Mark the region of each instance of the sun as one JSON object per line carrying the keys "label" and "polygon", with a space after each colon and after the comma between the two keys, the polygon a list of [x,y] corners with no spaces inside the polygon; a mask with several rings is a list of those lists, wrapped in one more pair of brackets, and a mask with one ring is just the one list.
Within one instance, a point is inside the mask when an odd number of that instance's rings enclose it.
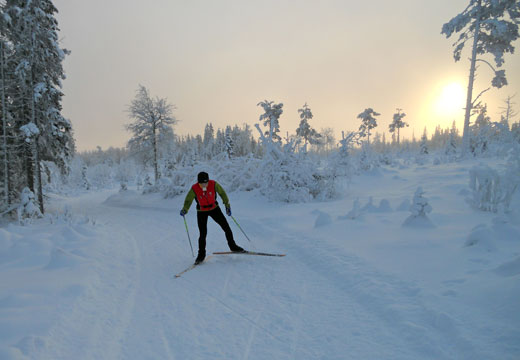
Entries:
{"label": "sun", "polygon": [[450,117],[452,118],[456,116],[461,113],[464,107],[465,97],[465,92],[464,88],[460,83],[456,82],[452,82],[442,87],[442,88],[434,104],[434,110],[436,115],[443,118]]}

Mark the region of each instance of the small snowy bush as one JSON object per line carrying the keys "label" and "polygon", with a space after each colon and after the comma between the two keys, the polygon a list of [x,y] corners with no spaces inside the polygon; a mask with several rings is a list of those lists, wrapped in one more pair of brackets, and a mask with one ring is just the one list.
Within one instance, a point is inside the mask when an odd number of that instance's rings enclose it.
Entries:
{"label": "small snowy bush", "polygon": [[424,197],[424,192],[421,187],[418,187],[414,195],[412,203],[410,207],[411,215],[407,218],[403,224],[403,226],[410,227],[433,227],[434,225],[426,215],[431,212],[432,208],[429,204],[427,198]]}
{"label": "small snowy bush", "polygon": [[508,163],[507,170],[502,174],[486,165],[481,164],[473,167],[470,171],[470,188],[473,192],[472,197],[468,200],[471,205],[480,210],[494,212],[508,212],[512,198],[520,182],[520,160],[517,156],[512,155]]}
{"label": "small snowy bush", "polygon": [[29,222],[34,218],[41,218],[42,214],[39,209],[35,202],[35,196],[33,192],[29,188],[25,187],[22,191],[21,195],[20,204],[17,210],[18,219],[21,224],[25,224]]}
{"label": "small snowy bush", "polygon": [[343,216],[337,217],[341,220],[347,219],[354,220],[360,218],[362,215],[362,211],[360,208],[360,206],[359,199],[356,198],[353,204],[353,208],[352,209],[346,216]]}

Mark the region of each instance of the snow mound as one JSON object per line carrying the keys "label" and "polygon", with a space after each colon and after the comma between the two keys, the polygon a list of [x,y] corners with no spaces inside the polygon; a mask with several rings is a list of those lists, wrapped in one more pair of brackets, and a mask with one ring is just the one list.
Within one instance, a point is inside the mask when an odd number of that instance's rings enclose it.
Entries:
{"label": "snow mound", "polygon": [[347,219],[354,220],[362,216],[362,212],[360,208],[359,201],[359,199],[356,199],[353,204],[353,207],[351,211],[345,216],[339,216],[338,219],[341,220],[345,220]]}
{"label": "snow mound", "polygon": [[495,235],[494,231],[484,224],[480,224],[475,227],[470,234],[465,242],[465,247],[477,247],[483,249],[488,252],[493,252],[497,250],[495,243]]}
{"label": "snow mound", "polygon": [[373,204],[373,198],[374,197],[370,196],[368,201],[366,205],[362,208],[363,211],[368,212],[378,212],[378,208]]}
{"label": "snow mound", "polygon": [[329,214],[324,212],[318,211],[318,216],[314,224],[314,228],[322,227],[328,225],[330,225],[332,222],[332,218]]}
{"label": "snow mound", "polygon": [[435,228],[435,226],[431,221],[429,218],[421,216],[416,217],[412,216],[411,216],[406,219],[402,225],[403,227],[420,228],[426,229],[431,228]]}
{"label": "snow mound", "polygon": [[391,212],[393,211],[390,205],[390,202],[386,199],[382,199],[379,204],[379,206],[377,209],[378,212]]}

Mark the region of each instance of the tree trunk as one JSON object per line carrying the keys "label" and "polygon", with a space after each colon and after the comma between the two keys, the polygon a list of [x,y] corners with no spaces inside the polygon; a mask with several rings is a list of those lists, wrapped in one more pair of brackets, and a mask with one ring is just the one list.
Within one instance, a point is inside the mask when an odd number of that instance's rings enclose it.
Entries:
{"label": "tree trunk", "polygon": [[158,167],[157,152],[157,147],[156,130],[156,126],[155,122],[153,122],[152,127],[153,137],[152,141],[154,154],[154,161],[153,159],[154,165],[154,170],[155,182],[156,184],[159,177]]}
{"label": "tree trunk", "polygon": [[7,113],[5,97],[5,85],[4,62],[4,48],[3,43],[0,42],[0,62],[1,94],[2,116],[2,149],[4,158],[3,165],[3,170],[4,174],[3,179],[4,204],[9,208],[10,203],[9,188],[10,190],[9,181],[10,180],[9,173],[8,151],[7,140]]}
{"label": "tree trunk", "polygon": [[32,149],[34,144],[30,143],[32,144],[27,144],[23,146],[26,148],[25,155],[25,164],[27,187],[34,193],[35,193],[34,182],[33,159],[33,153]]}
{"label": "tree trunk", "polygon": [[475,76],[476,65],[477,55],[477,48],[480,32],[480,19],[481,1],[478,1],[477,9],[479,14],[476,21],[474,33],[474,40],[473,44],[471,60],[466,103],[464,123],[462,145],[462,149],[463,153],[467,153],[469,149],[470,141],[469,142],[470,132],[469,126],[472,107],[472,94]]}
{"label": "tree trunk", "polygon": [[37,197],[39,205],[40,211],[43,215],[44,213],[44,208],[43,195],[42,182],[41,169],[40,162],[39,149],[38,140],[39,136],[37,136],[35,140],[34,148],[35,152],[35,160],[34,162],[36,174],[37,188]]}

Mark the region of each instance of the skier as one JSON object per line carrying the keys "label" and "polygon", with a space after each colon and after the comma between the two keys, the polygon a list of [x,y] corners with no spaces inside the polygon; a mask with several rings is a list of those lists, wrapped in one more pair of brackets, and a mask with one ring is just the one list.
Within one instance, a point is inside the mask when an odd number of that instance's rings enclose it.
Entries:
{"label": "skier", "polygon": [[222,199],[225,206],[227,215],[231,217],[231,210],[228,197],[226,193],[219,183],[213,180],[209,180],[209,175],[205,172],[200,172],[197,177],[197,182],[191,188],[186,196],[183,207],[180,212],[181,217],[186,215],[194,199],[197,203],[197,221],[199,230],[198,251],[198,255],[195,261],[195,265],[199,264],[204,261],[206,253],[206,246],[207,224],[209,215],[222,228],[225,234],[230,250],[238,253],[246,251],[236,244],[234,240],[232,231],[220,208],[216,199],[217,192]]}

